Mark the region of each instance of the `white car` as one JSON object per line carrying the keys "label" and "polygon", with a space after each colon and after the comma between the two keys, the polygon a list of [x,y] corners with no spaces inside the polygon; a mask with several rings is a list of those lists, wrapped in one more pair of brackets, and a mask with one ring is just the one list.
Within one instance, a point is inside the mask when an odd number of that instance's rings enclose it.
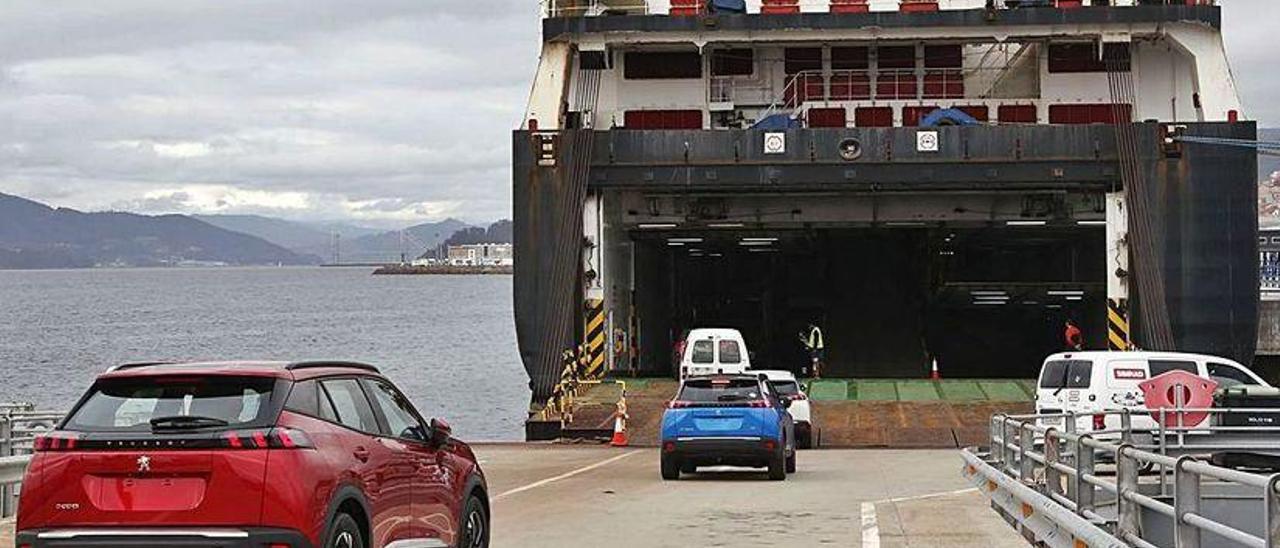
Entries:
{"label": "white car", "polygon": [[[1144,398],[1138,384],[1172,370],[1181,370],[1216,381],[1222,387],[1257,386],[1267,387],[1267,383],[1243,365],[1229,359],[1206,355],[1168,352],[1139,352],[1096,351],[1060,353],[1049,356],[1042,365],[1036,393],[1036,409],[1038,414],[1077,413],[1076,430],[1080,432],[1120,428],[1119,415],[1088,415],[1100,411],[1115,411],[1123,409],[1145,409]],[[1136,414],[1130,419],[1135,430],[1156,429],[1156,422],[1149,416]],[[1062,418],[1047,418],[1040,421],[1046,426],[1064,427]]]}
{"label": "white car", "polygon": [[807,395],[804,391],[802,386],[791,372],[780,370],[752,370],[751,373],[764,375],[769,383],[780,396],[791,401],[788,411],[793,417],[797,448],[808,449],[818,447],[820,440],[820,434],[819,430],[812,421],[810,404]]}
{"label": "white car", "polygon": [[690,331],[683,346],[683,353],[680,363],[680,380],[688,377],[721,374],[736,374],[745,373],[750,367],[750,357],[743,337],[738,330],[727,328],[699,328]]}

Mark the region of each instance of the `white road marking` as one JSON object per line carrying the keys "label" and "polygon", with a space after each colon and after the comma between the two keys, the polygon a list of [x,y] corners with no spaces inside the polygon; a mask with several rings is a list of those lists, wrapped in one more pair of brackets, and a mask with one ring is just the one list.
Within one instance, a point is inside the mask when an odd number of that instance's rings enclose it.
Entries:
{"label": "white road marking", "polygon": [[862,548],[880,548],[880,539],[876,509],[876,504],[881,503],[893,504],[963,494],[977,491],[977,487],[957,490],[905,497],[891,498],[861,503]]}
{"label": "white road marking", "polygon": [[499,494],[491,499],[495,501],[526,491],[538,488],[554,482],[566,479],[595,469],[612,463],[641,452],[641,450],[633,450],[596,463],[579,468],[559,475],[534,482],[520,487],[514,488]]}
{"label": "white road marking", "polygon": [[880,544],[880,539],[875,506],[874,502],[863,502],[861,506],[862,540],[861,548],[879,548]]}

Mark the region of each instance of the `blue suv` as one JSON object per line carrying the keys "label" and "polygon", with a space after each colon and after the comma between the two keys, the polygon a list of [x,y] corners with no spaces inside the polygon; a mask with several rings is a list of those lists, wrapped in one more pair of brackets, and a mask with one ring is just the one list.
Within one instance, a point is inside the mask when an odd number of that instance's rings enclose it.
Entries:
{"label": "blue suv", "polygon": [[681,473],[694,473],[699,466],[724,465],[767,468],[770,480],[784,480],[787,474],[795,471],[794,427],[792,418],[787,411],[790,401],[780,397],[763,377],[744,374],[692,377],[684,380],[677,395],[664,412],[662,429],[661,473],[664,480],[678,480]]}

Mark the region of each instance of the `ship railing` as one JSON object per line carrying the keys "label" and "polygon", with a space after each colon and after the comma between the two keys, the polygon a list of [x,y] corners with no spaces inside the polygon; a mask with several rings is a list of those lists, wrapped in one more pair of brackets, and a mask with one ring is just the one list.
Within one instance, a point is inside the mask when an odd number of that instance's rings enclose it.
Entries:
{"label": "ship railing", "polygon": [[594,17],[609,14],[645,15],[653,13],[648,3],[643,0],[541,0],[542,18]]}
{"label": "ship railing", "polygon": [[[735,77],[714,77],[710,79],[708,96],[711,102],[732,102],[738,104],[768,104],[771,110],[796,109],[805,103],[824,103],[848,101],[911,101],[984,99],[988,97],[966,94],[966,82],[988,72],[1005,72],[1003,66],[971,69],[954,68],[814,70],[800,71],[787,77],[781,93],[766,101],[768,86],[757,81]],[[1033,96],[1024,100],[1035,100]]]}
{"label": "ship railing", "polygon": [[39,412],[34,405],[27,403],[0,403],[0,519],[11,517],[16,510],[21,481],[27,465],[30,460],[34,442],[36,437],[55,428],[63,417],[62,413]]}
{"label": "ship railing", "polygon": [[[1177,408],[1152,410],[1125,410],[1083,414],[993,415],[990,424],[990,445],[985,448],[971,447],[963,450],[964,474],[994,503],[993,507],[1049,546],[1072,546],[1072,538],[1092,546],[1201,546],[1202,536],[1206,546],[1280,547],[1280,474],[1264,474],[1212,464],[1201,459],[1228,454],[1260,455],[1280,460],[1280,426],[1222,426],[1219,419],[1232,413],[1280,415],[1280,409],[1213,408],[1209,409]],[[1095,421],[1100,415],[1105,426],[1109,417],[1119,417],[1117,428],[1089,430],[1078,423]],[[1134,428],[1133,418],[1144,415],[1168,418],[1152,428]],[[1193,424],[1183,424],[1188,413],[1207,416]]]}

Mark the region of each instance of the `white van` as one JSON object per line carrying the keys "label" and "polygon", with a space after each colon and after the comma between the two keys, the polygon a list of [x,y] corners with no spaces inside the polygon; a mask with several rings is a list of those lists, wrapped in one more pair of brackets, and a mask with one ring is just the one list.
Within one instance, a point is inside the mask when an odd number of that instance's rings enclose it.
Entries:
{"label": "white van", "polygon": [[680,378],[704,375],[745,373],[750,367],[750,357],[744,340],[739,330],[727,328],[701,328],[691,330],[687,336],[680,365]]}
{"label": "white van", "polygon": [[[1037,386],[1036,407],[1037,414],[1054,414],[1070,412],[1084,415],[1076,420],[1077,432],[1120,428],[1120,416],[1108,415],[1100,425],[1089,413],[1125,409],[1145,409],[1144,400],[1139,384],[1149,379],[1172,370],[1182,370],[1217,381],[1220,387],[1253,386],[1268,386],[1266,382],[1241,364],[1228,359],[1206,355],[1166,352],[1114,352],[1099,351],[1059,353],[1049,356],[1043,363]],[[1136,414],[1131,419],[1133,429],[1155,429],[1157,424],[1149,416]],[[1062,418],[1039,419],[1046,426],[1063,427]]]}

